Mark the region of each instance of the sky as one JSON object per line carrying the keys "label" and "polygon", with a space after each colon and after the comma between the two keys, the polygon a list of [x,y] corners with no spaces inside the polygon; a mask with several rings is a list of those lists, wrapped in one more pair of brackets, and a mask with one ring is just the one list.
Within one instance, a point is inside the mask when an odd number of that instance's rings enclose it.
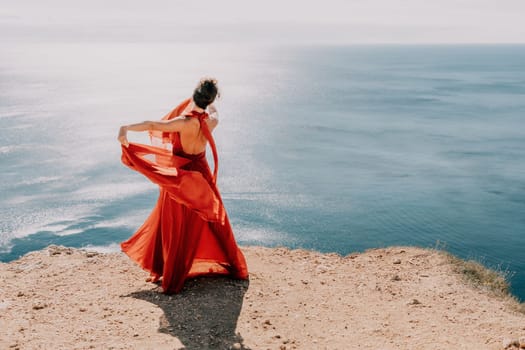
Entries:
{"label": "sky", "polygon": [[205,42],[302,44],[439,43],[525,43],[525,0],[442,0],[438,1],[412,0],[324,0],[320,1],[278,0],[251,1],[247,0],[197,1],[182,1],[92,0],[88,1],[64,0],[0,0],[0,40],[89,40]]}

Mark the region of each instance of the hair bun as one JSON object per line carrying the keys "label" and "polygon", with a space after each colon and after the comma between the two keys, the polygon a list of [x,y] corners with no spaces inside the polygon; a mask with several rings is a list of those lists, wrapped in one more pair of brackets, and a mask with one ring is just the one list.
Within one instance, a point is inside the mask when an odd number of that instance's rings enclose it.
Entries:
{"label": "hair bun", "polygon": [[203,81],[202,80],[201,86],[206,92],[212,91],[216,89],[216,80],[212,79],[207,79]]}
{"label": "hair bun", "polygon": [[219,94],[217,84],[217,80],[213,78],[204,78],[200,80],[200,81],[197,87],[194,91],[194,95],[193,98],[199,108],[205,108],[212,103]]}

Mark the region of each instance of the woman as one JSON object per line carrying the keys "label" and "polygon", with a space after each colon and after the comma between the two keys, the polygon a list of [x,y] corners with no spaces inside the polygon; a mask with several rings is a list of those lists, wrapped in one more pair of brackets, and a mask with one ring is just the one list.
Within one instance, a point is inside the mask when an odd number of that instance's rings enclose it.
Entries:
{"label": "woman", "polygon": [[[193,97],[184,101],[160,121],[146,121],[141,123],[121,126],[118,139],[122,145],[122,160],[124,164],[141,173],[160,186],[160,194],[157,204],[146,221],[131,238],[121,244],[122,249],[128,256],[151,274],[150,280],[155,283],[160,280],[164,293],[177,293],[182,289],[186,278],[200,275],[219,274],[226,274],[238,279],[246,279],[248,275],[245,259],[237,245],[216,184],[218,161],[215,144],[211,133],[218,124],[217,111],[212,103],[218,94],[217,81],[213,79],[202,79],[193,92]],[[149,131],[152,141],[158,139],[162,142],[160,147],[129,143],[127,139],[127,131]],[[208,142],[213,153],[215,172],[211,172],[205,157],[205,150]]]}

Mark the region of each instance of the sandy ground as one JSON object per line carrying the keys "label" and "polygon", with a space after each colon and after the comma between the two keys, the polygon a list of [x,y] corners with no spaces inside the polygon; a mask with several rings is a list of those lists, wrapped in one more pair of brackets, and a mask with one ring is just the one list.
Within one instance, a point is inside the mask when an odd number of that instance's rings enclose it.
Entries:
{"label": "sandy ground", "polygon": [[9,264],[0,264],[0,349],[286,349],[504,349],[504,343],[525,335],[525,315],[517,312],[510,302],[468,285],[455,273],[449,259],[437,251],[403,247],[379,249],[343,257],[337,255],[279,248],[243,247],[251,273],[250,281],[238,281],[225,278],[201,278],[188,281],[182,293],[170,296],[159,293],[157,285],[145,282],[147,274],[119,253],[103,254],[60,247],[50,247],[43,251],[31,253]]}

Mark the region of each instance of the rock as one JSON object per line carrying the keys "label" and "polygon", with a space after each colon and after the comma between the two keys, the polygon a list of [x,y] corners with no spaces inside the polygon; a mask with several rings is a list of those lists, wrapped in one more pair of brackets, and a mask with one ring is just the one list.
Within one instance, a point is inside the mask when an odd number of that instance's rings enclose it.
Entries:
{"label": "rock", "polygon": [[318,273],[325,273],[329,270],[328,267],[327,267],[323,265],[319,265],[316,270],[317,270]]}
{"label": "rock", "polygon": [[73,249],[71,248],[64,247],[62,246],[50,245],[47,249],[49,256],[53,256],[62,254],[63,253],[67,255],[69,255],[73,254]]}
{"label": "rock", "polygon": [[519,341],[518,339],[520,349],[525,349],[525,336],[523,336],[519,338]]}
{"label": "rock", "polygon": [[401,279],[398,275],[394,275],[391,279],[393,281],[400,281]]}
{"label": "rock", "polygon": [[232,350],[241,350],[242,348],[241,344],[239,343],[234,343],[231,347]]}
{"label": "rock", "polygon": [[[503,349],[508,349],[519,348],[520,346],[520,341],[518,340],[514,340],[507,338],[505,338],[502,343],[503,347]],[[523,336],[520,340],[524,338]]]}
{"label": "rock", "polygon": [[411,305],[420,305],[421,303],[418,299],[414,299],[407,304]]}
{"label": "rock", "polygon": [[35,310],[39,310],[43,309],[47,307],[47,306],[48,305],[39,303],[34,305],[33,305],[32,309]]}
{"label": "rock", "polygon": [[47,249],[50,256],[62,254],[61,253],[60,247],[51,245],[53,246],[49,246],[48,249]]}
{"label": "rock", "polygon": [[399,259],[395,259],[397,260],[394,260],[393,264],[401,264],[401,260]]}

